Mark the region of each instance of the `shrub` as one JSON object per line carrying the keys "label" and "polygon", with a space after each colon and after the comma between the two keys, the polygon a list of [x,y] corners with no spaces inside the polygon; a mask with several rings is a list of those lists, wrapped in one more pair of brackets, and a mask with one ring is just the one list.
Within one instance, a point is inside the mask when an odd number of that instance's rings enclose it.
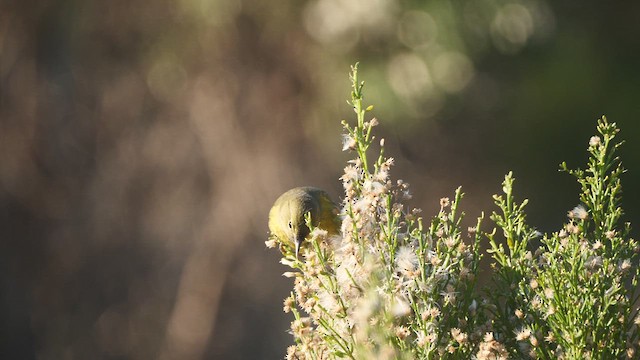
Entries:
{"label": "shrub", "polygon": [[[384,156],[384,139],[377,142],[372,129],[379,123],[375,118],[365,119],[373,107],[363,105],[363,82],[359,82],[356,64],[351,71],[352,90],[350,103],[356,114],[355,125],[344,121],[343,150],[353,152],[356,158],[349,160],[341,178],[345,192],[341,207],[341,236],[328,236],[327,232],[313,227],[308,215],[307,222],[311,232],[300,258],[286,252],[280,262],[294,269],[284,275],[294,279],[294,289],[284,302],[284,311],[294,315],[290,328],[296,342],[287,351],[288,359],[483,359],[530,358],[605,359],[635,357],[638,338],[634,291],[638,277],[638,244],[630,237],[630,225],[619,223],[622,213],[620,175],[625,171],[615,153],[620,144],[613,141],[619,129],[603,117],[598,122],[598,135],[589,140],[590,159],[586,170],[570,170],[562,163],[561,169],[576,177],[581,187],[580,204],[568,213],[570,219],[560,231],[544,235],[526,223],[525,207],[528,200],[517,203],[513,194],[513,176],[509,172],[503,183],[503,195],[493,196],[499,211],[490,215],[497,228],[490,232],[482,231],[483,215],[478,218],[476,226],[463,230],[461,223],[464,214],[458,210],[463,194],[459,187],[450,198],[440,198],[440,212],[426,223],[420,215],[420,209],[407,209],[406,201],[410,196],[408,183],[389,177],[394,158]],[[481,291],[476,285],[484,240],[488,243],[492,264],[492,283],[489,291]],[[374,162],[369,158],[375,147],[379,147]]]}

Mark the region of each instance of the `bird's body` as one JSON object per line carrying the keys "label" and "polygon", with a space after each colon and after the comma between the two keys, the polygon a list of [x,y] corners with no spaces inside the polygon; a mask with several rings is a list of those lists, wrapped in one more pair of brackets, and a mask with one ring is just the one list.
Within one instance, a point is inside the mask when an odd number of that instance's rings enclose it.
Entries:
{"label": "bird's body", "polygon": [[340,226],[338,218],[338,209],[336,205],[325,191],[314,187],[298,187],[290,190],[281,195],[275,202],[269,213],[269,226],[271,233],[282,246],[287,246],[291,249],[295,250],[296,257],[303,242],[309,234],[309,229],[306,225],[305,218],[305,214],[310,213],[312,226],[325,230],[331,235],[338,234]]}

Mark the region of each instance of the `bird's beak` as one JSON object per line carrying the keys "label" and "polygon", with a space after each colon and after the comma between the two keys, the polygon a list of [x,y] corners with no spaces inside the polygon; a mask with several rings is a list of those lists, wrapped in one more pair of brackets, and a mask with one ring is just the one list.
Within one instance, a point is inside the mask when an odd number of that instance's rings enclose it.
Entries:
{"label": "bird's beak", "polygon": [[300,244],[300,240],[298,236],[297,236],[294,238],[295,250],[296,259],[298,259]]}

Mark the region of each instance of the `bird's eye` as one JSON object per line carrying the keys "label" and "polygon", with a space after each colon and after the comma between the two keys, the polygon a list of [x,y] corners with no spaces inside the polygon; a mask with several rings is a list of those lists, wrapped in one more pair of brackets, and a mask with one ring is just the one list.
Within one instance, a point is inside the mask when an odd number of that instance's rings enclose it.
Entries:
{"label": "bird's eye", "polygon": [[288,223],[288,226],[291,230],[292,228],[292,223],[290,220]]}

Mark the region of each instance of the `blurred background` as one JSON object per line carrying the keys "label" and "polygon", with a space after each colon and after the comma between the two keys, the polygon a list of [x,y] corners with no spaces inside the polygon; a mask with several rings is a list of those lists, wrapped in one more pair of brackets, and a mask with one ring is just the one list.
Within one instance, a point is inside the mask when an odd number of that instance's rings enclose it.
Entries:
{"label": "blurred background", "polygon": [[558,173],[558,164],[565,159],[571,167],[583,166],[589,137],[595,132],[596,119],[604,114],[622,128],[621,138],[628,140],[621,153],[628,171],[623,180],[627,220],[640,224],[640,21],[640,2],[624,1],[612,6],[600,1],[489,0],[410,1],[400,0],[217,1],[213,0],[1,1],[0,5],[0,359],[280,359],[293,339],[287,332],[291,316],[280,311],[291,286],[276,250],[265,249],[268,210],[278,194],[299,185],[319,185],[340,200],[339,176],[350,154],[340,152],[341,119],[354,119],[349,105],[349,65],[359,61],[367,103],[376,104],[373,113],[380,121],[378,136],[386,138],[387,154],[397,159],[392,175],[411,183],[414,196],[409,206],[423,208],[425,218],[436,214],[439,199],[462,185],[466,195],[463,206],[471,221],[483,211],[493,211],[491,199],[506,172],[514,170],[518,199],[530,198],[529,221],[543,231],[554,231],[562,225],[567,211],[578,204],[578,187],[570,175]]}

